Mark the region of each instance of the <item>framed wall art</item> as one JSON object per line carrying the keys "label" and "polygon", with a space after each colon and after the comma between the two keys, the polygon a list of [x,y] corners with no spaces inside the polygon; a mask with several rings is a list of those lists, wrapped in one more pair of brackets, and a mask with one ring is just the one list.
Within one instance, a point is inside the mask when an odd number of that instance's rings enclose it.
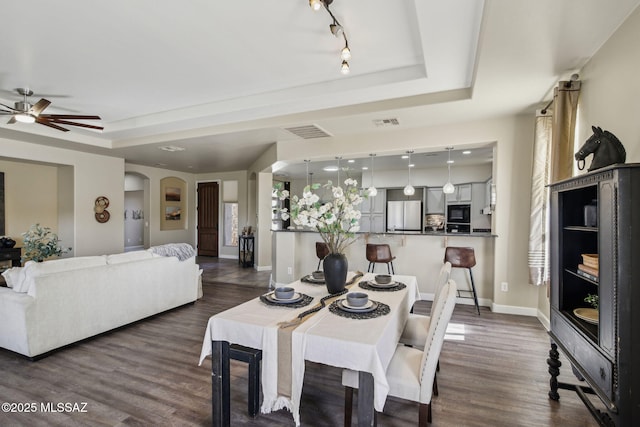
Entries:
{"label": "framed wall art", "polygon": [[186,205],[187,198],[186,185],[185,181],[176,177],[167,177],[160,180],[160,198],[161,230],[177,230],[186,229],[186,220],[187,216]]}

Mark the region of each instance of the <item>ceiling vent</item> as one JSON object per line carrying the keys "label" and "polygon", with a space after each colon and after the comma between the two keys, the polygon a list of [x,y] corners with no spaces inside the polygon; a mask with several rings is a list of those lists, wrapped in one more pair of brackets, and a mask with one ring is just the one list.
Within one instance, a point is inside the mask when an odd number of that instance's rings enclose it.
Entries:
{"label": "ceiling vent", "polygon": [[392,118],[388,119],[383,119],[373,120],[373,124],[374,123],[376,127],[381,127],[398,126],[399,122],[397,118]]}
{"label": "ceiling vent", "polygon": [[303,139],[311,139],[327,137],[333,136],[315,125],[305,125],[301,126],[286,128],[284,129]]}

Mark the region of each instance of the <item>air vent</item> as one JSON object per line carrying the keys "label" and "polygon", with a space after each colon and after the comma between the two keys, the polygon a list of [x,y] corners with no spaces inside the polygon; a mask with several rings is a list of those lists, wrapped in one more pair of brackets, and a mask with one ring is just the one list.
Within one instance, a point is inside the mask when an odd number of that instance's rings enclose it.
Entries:
{"label": "air vent", "polygon": [[383,119],[373,120],[373,124],[374,123],[376,127],[380,127],[397,126],[399,125],[399,122],[397,118],[391,118],[389,119]]}
{"label": "air vent", "polygon": [[315,125],[304,125],[306,126],[301,126],[286,128],[284,129],[301,138],[306,139],[312,139],[333,136]]}
{"label": "air vent", "polygon": [[173,146],[160,146],[162,147],[158,147],[158,149],[169,152],[176,152],[185,151],[185,148],[181,147]]}

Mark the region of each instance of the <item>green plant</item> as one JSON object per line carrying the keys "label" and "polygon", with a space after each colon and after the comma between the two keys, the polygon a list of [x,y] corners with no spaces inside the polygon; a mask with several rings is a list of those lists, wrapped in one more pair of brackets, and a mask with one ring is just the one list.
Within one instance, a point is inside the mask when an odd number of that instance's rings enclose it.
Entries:
{"label": "green plant", "polygon": [[587,297],[584,298],[584,301],[590,304],[594,309],[598,309],[599,303],[599,296],[596,294],[588,294]]}
{"label": "green plant", "polygon": [[53,233],[50,228],[40,226],[40,224],[35,224],[30,227],[28,231],[22,234],[23,238],[23,242],[24,254],[21,258],[22,263],[31,260],[36,262],[40,262],[52,256],[59,256],[66,251],[59,246],[59,239],[57,234]]}

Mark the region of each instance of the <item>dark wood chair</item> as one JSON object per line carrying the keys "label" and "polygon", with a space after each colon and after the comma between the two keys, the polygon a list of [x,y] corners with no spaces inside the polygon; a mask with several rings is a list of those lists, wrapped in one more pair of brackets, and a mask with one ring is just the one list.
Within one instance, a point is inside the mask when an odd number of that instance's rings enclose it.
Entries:
{"label": "dark wood chair", "polygon": [[377,263],[383,263],[387,264],[388,274],[395,274],[393,263],[393,261],[396,257],[391,254],[390,246],[387,244],[366,244],[366,259],[369,261],[368,272],[374,272],[376,262]]}
{"label": "dark wood chair", "polygon": [[[480,314],[478,299],[473,277],[472,270],[476,263],[474,248],[470,247],[446,247],[444,259],[445,262],[450,262],[452,268],[464,268],[468,270],[470,276],[471,286],[471,290],[462,290],[458,289],[458,296],[461,298],[473,298],[478,315]],[[465,296],[461,295],[461,292],[469,294]]]}
{"label": "dark wood chair", "polygon": [[324,242],[316,242],[316,254],[319,260],[318,263],[317,270],[320,270],[321,263],[324,258],[329,254],[329,249],[328,245]]}

